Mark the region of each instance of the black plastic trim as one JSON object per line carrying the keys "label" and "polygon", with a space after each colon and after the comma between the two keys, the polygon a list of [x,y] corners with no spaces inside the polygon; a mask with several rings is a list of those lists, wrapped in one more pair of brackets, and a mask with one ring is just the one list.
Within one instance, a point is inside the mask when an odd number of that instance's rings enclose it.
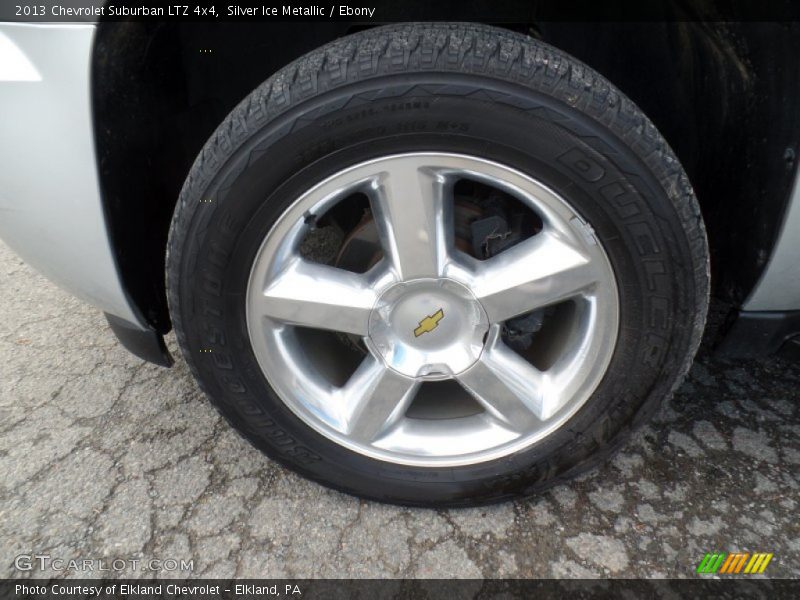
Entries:
{"label": "black plastic trim", "polygon": [[752,357],[769,355],[778,352],[782,346],[796,336],[800,336],[800,311],[740,311],[735,320],[717,349],[718,354],[728,357]]}
{"label": "black plastic trim", "polygon": [[171,367],[174,361],[164,342],[163,336],[153,329],[144,329],[118,317],[105,313],[106,318],[112,330],[122,345],[132,353],[142,359],[160,366]]}

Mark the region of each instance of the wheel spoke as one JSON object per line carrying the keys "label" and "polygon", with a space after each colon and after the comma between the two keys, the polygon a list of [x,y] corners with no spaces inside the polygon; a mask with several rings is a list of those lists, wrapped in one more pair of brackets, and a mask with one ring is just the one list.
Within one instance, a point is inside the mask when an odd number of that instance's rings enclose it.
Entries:
{"label": "wheel spoke", "polygon": [[366,277],[340,269],[307,261],[300,258],[294,258],[264,289],[257,307],[261,315],[298,325],[362,335],[367,335],[369,314],[377,297]]}
{"label": "wheel spoke", "polygon": [[470,392],[489,414],[517,431],[523,432],[538,426],[556,412],[561,404],[558,390],[553,388],[546,373],[540,371],[502,343],[499,338],[499,327],[494,327],[490,333],[489,343],[480,360],[470,369],[458,376],[459,382]]}
{"label": "wheel spoke", "polygon": [[445,200],[445,180],[429,169],[422,166],[412,157],[394,160],[390,170],[383,171],[376,180],[373,188],[372,207],[379,230],[384,250],[398,276],[403,280],[425,277],[436,277],[441,275],[446,261],[452,234],[450,207]]}
{"label": "wheel spoke", "polygon": [[584,292],[599,280],[591,259],[566,240],[554,233],[545,231],[483,262],[476,262],[473,273],[469,275],[473,292],[484,307],[492,323],[501,322],[532,310],[554,304]]}
{"label": "wheel spoke", "polygon": [[403,417],[418,388],[419,383],[413,379],[407,378],[388,368],[378,359],[368,355],[341,391],[344,402],[343,410],[348,436],[361,442],[368,443],[390,429],[399,420]]}

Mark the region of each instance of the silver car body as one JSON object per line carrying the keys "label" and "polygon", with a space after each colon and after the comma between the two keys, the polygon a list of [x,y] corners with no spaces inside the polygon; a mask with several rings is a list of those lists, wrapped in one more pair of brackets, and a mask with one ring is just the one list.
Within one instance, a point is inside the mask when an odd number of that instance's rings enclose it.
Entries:
{"label": "silver car body", "polygon": [[[147,325],[127,297],[114,259],[99,186],[92,120],[90,68],[95,24],[34,25],[30,24],[0,24],[0,207],[0,236],[27,262],[67,290],[104,311],[145,330]],[[745,310],[762,311],[800,310],[800,182],[796,182],[780,235],[768,265],[744,306]]]}
{"label": "silver car body", "polygon": [[91,24],[42,25],[0,23],[0,190],[0,237],[28,263],[73,294],[107,312],[132,323],[142,323],[136,311],[127,298],[113,256],[99,186],[92,120],[90,69],[95,26]]}
{"label": "silver car body", "polygon": [[800,174],[795,179],[792,193],[779,236],[769,262],[760,279],[743,306],[746,311],[787,311],[800,309]]}

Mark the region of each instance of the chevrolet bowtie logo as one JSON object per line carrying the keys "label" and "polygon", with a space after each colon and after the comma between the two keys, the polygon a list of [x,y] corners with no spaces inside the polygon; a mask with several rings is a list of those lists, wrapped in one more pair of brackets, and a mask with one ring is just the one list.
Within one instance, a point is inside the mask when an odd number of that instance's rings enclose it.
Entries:
{"label": "chevrolet bowtie logo", "polygon": [[431,315],[427,316],[419,322],[419,326],[414,331],[415,337],[418,337],[425,333],[431,332],[437,327],[439,322],[444,316],[443,309],[440,308],[438,311]]}

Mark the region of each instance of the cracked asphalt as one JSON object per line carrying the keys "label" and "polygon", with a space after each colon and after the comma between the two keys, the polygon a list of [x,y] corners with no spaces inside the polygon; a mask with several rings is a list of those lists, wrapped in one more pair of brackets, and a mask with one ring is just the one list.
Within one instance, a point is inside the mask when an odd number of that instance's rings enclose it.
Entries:
{"label": "cracked asphalt", "polygon": [[[329,490],[292,474],[255,451],[217,415],[192,379],[171,337],[167,340],[178,361],[170,371],[141,362],[119,346],[101,314],[50,284],[0,243],[0,576],[75,576],[76,572],[15,571],[14,560],[18,554],[42,553],[64,559],[192,559],[193,571],[174,570],[161,575],[205,577],[691,577],[705,551],[774,552],[766,577],[800,577],[800,524],[797,517],[800,481],[800,365],[776,358],[736,362],[720,360],[703,350],[688,379],[650,425],[639,431],[612,461],[574,481],[527,500],[479,509],[437,511],[400,508],[364,501]],[[153,576],[153,571],[127,568],[118,575]]]}

